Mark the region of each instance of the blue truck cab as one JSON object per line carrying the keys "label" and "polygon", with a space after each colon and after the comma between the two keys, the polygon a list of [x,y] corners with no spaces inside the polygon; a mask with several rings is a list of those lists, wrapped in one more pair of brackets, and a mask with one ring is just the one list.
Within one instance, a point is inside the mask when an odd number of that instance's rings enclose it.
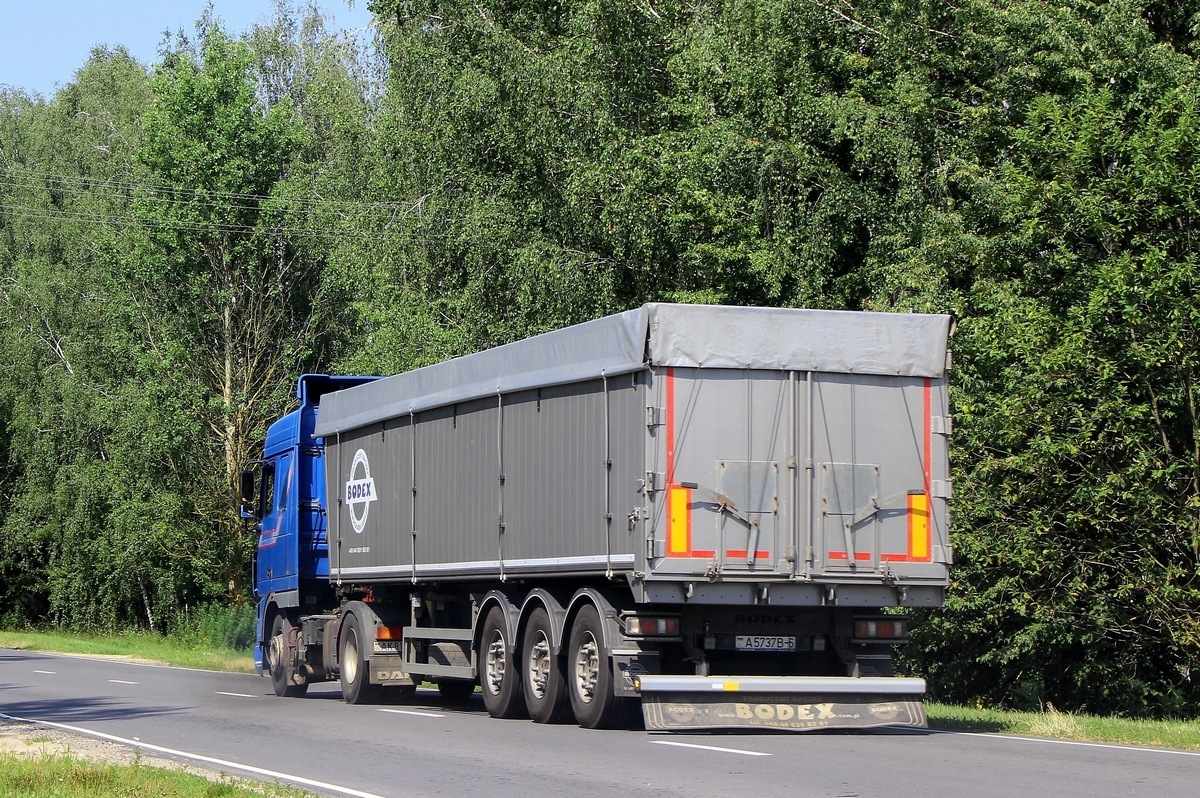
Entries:
{"label": "blue truck cab", "polygon": [[256,521],[257,537],[254,573],[257,614],[254,660],[258,673],[264,673],[264,644],[269,620],[275,613],[300,610],[301,595],[310,600],[329,592],[328,515],[324,502],[324,446],[313,434],[322,395],[369,382],[376,377],[305,374],[299,378],[296,391],[299,407],[269,426],[261,459],[255,468],[242,473],[240,493],[242,518]]}

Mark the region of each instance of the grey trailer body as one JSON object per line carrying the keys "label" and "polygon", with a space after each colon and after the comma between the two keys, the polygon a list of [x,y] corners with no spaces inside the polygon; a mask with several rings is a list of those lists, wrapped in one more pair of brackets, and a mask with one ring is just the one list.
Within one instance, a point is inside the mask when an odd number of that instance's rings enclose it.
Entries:
{"label": "grey trailer body", "polygon": [[[946,376],[948,317],[697,306],[649,305],[642,308],[325,396],[316,430],[328,447],[327,495],[340,497],[332,527],[331,575],[336,579],[504,579],[533,575],[622,575],[636,586],[640,601],[694,601],[697,590],[712,585],[711,600],[742,603],[752,595],[727,584],[766,585],[788,604],[824,605],[828,585],[858,604],[939,604],[949,561]],[[932,510],[918,540],[911,533],[912,503]],[[369,477],[376,489],[370,497],[347,497],[346,486]]]}
{"label": "grey trailer body", "polygon": [[[379,684],[479,678],[485,693],[501,693],[503,669],[518,670],[534,610],[545,662],[561,667],[578,716],[597,680],[618,699],[640,697],[650,728],[753,726],[794,729],[924,723],[921,680],[891,677],[891,645],[904,639],[901,617],[882,614],[884,608],[940,605],[950,565],[947,376],[948,316],[653,304],[620,314],[326,395],[321,399],[315,434],[324,440],[330,582],[370,606],[376,629],[403,625],[402,644],[377,644],[362,664]],[[581,676],[578,657],[599,651],[600,670]],[[580,612],[599,619],[578,634]],[[305,628],[308,638],[332,640],[329,633]]]}

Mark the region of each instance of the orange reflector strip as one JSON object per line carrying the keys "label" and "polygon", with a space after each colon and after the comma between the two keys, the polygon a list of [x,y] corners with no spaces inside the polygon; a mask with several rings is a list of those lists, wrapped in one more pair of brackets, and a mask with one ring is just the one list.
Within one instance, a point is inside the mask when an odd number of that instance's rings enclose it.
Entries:
{"label": "orange reflector strip", "polygon": [[673,486],[668,488],[668,555],[677,556],[688,556],[691,552],[691,489]]}
{"label": "orange reflector strip", "polygon": [[908,519],[909,555],[912,561],[927,562],[931,561],[931,542],[929,524],[929,496],[925,493],[917,493],[908,495]]}

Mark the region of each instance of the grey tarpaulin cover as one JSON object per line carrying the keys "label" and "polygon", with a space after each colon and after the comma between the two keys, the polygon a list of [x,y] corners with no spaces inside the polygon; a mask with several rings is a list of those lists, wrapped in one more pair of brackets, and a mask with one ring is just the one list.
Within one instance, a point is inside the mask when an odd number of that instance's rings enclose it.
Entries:
{"label": "grey tarpaulin cover", "polygon": [[950,316],[750,307],[653,304],[408,372],[322,397],[315,434],[323,436],[445,405],[522,390],[614,376],[654,366],[783,370],[926,377],[940,377],[945,370]]}

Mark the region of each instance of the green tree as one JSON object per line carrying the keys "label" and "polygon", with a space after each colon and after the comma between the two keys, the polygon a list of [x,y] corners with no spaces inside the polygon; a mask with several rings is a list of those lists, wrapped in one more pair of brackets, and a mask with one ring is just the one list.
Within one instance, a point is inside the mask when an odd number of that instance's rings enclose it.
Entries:
{"label": "green tree", "polygon": [[989,239],[986,269],[975,275],[959,339],[956,534],[958,566],[948,605],[920,633],[922,663],[940,694],[958,701],[975,695],[1026,707],[1045,702],[1073,709],[1131,714],[1191,714],[1198,694],[1188,672],[1200,651],[1197,515],[1196,317],[1196,251],[1190,230],[1196,211],[1196,63],[1154,34],[1152,5],[1138,3],[1082,4],[981,4],[995,70],[983,78],[980,96],[999,99],[987,113],[998,118],[984,140],[1006,144],[981,161],[985,202],[976,203],[977,232]]}
{"label": "green tree", "polygon": [[314,349],[316,305],[321,293],[318,265],[289,235],[285,203],[276,190],[287,177],[304,136],[292,101],[285,95],[272,104],[256,92],[255,54],[250,45],[230,39],[216,23],[202,19],[195,49],[182,42],[166,55],[153,80],[154,97],[145,114],[140,159],[152,184],[134,203],[146,234],[136,249],[136,276],[144,293],[143,312],[156,316],[148,344],[162,360],[164,379],[208,428],[190,474],[197,512],[203,524],[220,532],[212,538],[232,596],[244,595],[250,541],[230,511],[238,473],[251,458],[266,425],[288,401],[288,388]]}
{"label": "green tree", "polygon": [[0,346],[10,367],[2,392],[10,409],[8,449],[12,463],[3,524],[4,602],[13,619],[48,620],[74,626],[111,629],[140,624],[154,627],[173,607],[205,591],[203,569],[196,569],[193,548],[176,540],[188,530],[186,486],[163,466],[186,451],[187,416],[173,416],[174,398],[163,391],[144,357],[138,333],[144,326],[121,274],[121,240],[131,194],[141,116],[149,96],[149,75],[126,52],[98,49],[70,84],[45,103],[8,94],[3,105],[4,156],[3,278],[0,282]]}

